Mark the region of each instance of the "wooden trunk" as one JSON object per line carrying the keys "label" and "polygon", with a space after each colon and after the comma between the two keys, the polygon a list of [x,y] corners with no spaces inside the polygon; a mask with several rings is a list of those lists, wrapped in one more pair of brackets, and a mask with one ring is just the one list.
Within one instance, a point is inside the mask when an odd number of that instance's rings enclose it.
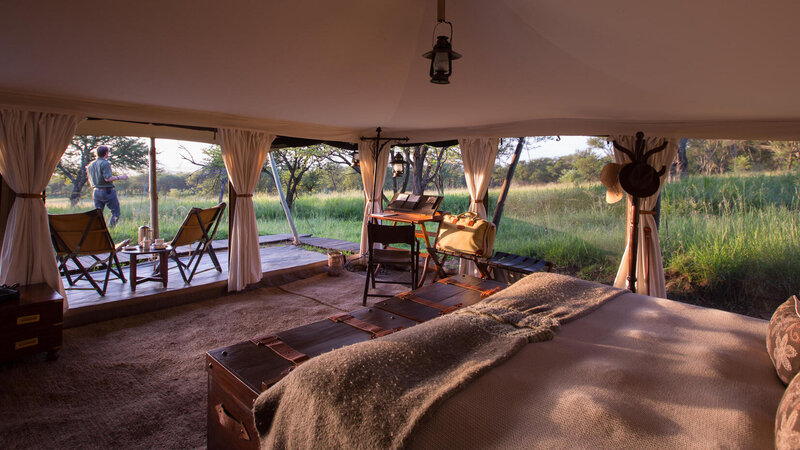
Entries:
{"label": "wooden trunk", "polygon": [[48,352],[47,358],[51,360],[57,357],[62,344],[63,306],[63,298],[45,283],[20,287],[20,298],[13,300],[4,300],[0,302],[0,362],[41,352]]}
{"label": "wooden trunk", "polygon": [[[259,394],[288,374],[297,365],[289,359],[302,362],[304,356],[313,357],[347,345],[365,341],[385,333],[390,333],[429,320],[449,311],[476,303],[482,299],[482,292],[492,293],[507,286],[499,282],[461,275],[447,279],[457,284],[449,284],[444,280],[412,291],[408,299],[398,296],[379,302],[373,307],[360,308],[345,315],[340,315],[268,336],[257,337],[251,340],[207,352],[205,361],[208,374],[207,440],[208,449],[224,448],[255,449],[260,446],[253,419],[252,407]],[[358,326],[372,330],[365,331]]]}

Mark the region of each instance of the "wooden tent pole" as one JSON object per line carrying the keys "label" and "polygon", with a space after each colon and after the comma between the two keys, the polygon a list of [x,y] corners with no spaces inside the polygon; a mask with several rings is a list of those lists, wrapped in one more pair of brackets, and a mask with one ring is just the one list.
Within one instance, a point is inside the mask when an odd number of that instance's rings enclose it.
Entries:
{"label": "wooden tent pole", "polygon": [[300,239],[294,223],[292,215],[287,203],[285,197],[281,184],[279,174],[275,160],[271,152],[269,154],[269,159],[274,180],[281,204],[290,227],[293,237],[293,245],[300,245]]}
{"label": "wooden tent pole", "polygon": [[159,238],[158,207],[158,195],[157,188],[156,165],[156,152],[155,137],[150,137],[149,162],[149,185],[150,207],[150,223],[153,239]]}
{"label": "wooden tent pole", "polygon": [[229,221],[228,226],[228,258],[230,263],[230,255],[231,239],[233,231],[234,225],[234,221],[236,205],[236,200],[237,196],[233,186],[229,180],[228,185],[228,201],[229,205],[228,212]]}
{"label": "wooden tent pole", "polygon": [[[505,203],[515,171],[515,170],[520,158],[521,152],[524,147],[526,139],[525,137],[520,137],[508,169],[508,172],[504,181],[493,216],[492,221],[496,228],[499,228],[499,223],[503,213]],[[487,193],[487,199],[488,197],[488,191]]]}
{"label": "wooden tent pole", "polygon": [[632,292],[636,292],[637,257],[638,243],[638,232],[640,209],[640,199],[635,196],[631,196],[633,206],[632,209],[632,215],[628,236],[629,248],[628,257],[629,271],[626,281],[626,288]]}

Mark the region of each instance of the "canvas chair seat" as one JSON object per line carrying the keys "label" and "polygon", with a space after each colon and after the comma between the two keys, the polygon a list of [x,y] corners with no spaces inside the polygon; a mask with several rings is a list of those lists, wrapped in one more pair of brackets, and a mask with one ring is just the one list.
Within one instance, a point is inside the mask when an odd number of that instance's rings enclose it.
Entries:
{"label": "canvas chair seat", "polygon": [[[419,242],[416,238],[414,226],[397,225],[393,226],[368,223],[368,241],[369,247],[367,265],[367,271],[362,305],[366,306],[367,297],[389,297],[393,295],[377,294],[369,294],[370,284],[374,290],[376,283],[409,284],[413,289],[417,287],[419,263]],[[377,280],[377,272],[381,265],[404,266],[409,267],[411,274],[411,281],[407,282],[392,280]],[[404,244],[409,246],[410,250],[398,249],[375,249],[373,244],[381,244],[385,246],[396,244]]]}
{"label": "canvas chair seat", "polygon": [[[71,289],[95,289],[101,296],[105,295],[109,279],[113,273],[115,278],[120,279],[123,283],[127,281],[120,266],[117,254],[130,240],[126,240],[117,245],[115,245],[106,225],[102,210],[94,209],[83,213],[61,214],[48,214],[51,238],[55,251],[61,275],[66,278]],[[105,269],[105,276],[102,288],[92,276],[93,271]],[[89,256],[93,258],[93,263],[87,267],[79,259],[83,256]],[[75,287],[76,283],[84,278],[92,287]],[[77,267],[72,271],[67,265],[69,260]],[[76,278],[72,278],[76,271],[80,274]]]}
{"label": "canvas chair seat", "polygon": [[[213,207],[204,209],[194,207],[190,210],[181,226],[170,244],[173,248],[170,257],[176,264],[185,283],[190,283],[195,274],[212,269],[197,271],[202,256],[207,254],[211,260],[215,269],[219,272],[223,271],[213,249],[212,242],[227,204],[223,202]],[[181,261],[177,252],[178,246],[191,246],[195,245],[188,262]]]}

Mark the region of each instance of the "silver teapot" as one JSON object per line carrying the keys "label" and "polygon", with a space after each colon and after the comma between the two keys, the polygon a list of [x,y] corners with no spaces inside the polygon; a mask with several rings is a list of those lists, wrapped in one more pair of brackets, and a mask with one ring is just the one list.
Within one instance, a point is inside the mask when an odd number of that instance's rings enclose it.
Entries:
{"label": "silver teapot", "polygon": [[143,241],[146,240],[152,240],[152,231],[150,227],[145,225],[139,227],[138,232],[138,239],[137,241],[140,246],[143,245]]}

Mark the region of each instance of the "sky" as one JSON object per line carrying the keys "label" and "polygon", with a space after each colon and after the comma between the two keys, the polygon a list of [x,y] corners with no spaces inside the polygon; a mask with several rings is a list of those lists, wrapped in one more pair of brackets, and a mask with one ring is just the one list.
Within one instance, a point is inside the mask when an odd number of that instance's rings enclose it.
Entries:
{"label": "sky", "polygon": [[[192,172],[199,169],[179,156],[188,152],[198,160],[202,159],[201,150],[211,144],[197,142],[162,139],[156,139],[157,160],[159,167],[168,172]],[[562,136],[559,141],[549,140],[540,144],[538,148],[523,151],[522,159],[527,160],[548,157],[557,157],[572,154],[577,150],[586,149],[587,136]]]}

